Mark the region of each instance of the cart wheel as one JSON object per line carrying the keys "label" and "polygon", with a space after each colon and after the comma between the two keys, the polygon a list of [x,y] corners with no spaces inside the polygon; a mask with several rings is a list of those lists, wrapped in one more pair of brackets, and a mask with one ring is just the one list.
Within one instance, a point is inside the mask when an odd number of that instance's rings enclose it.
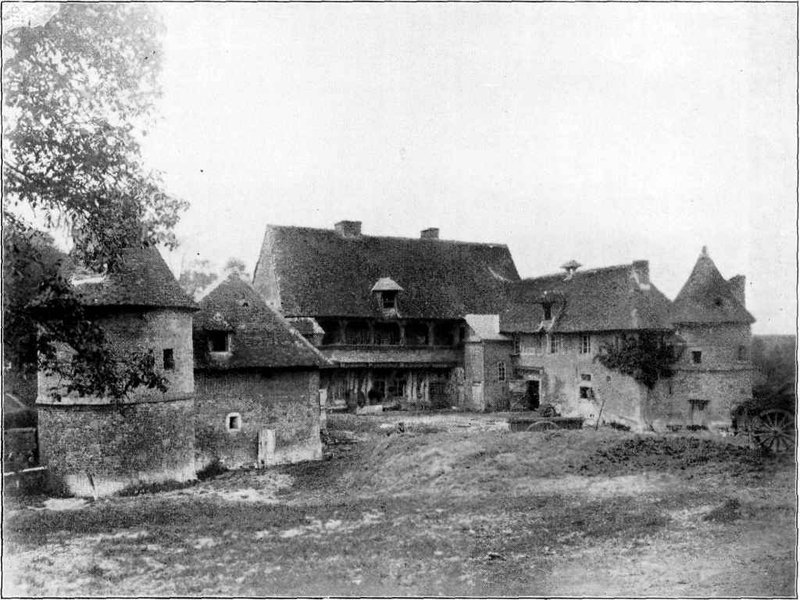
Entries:
{"label": "cart wheel", "polygon": [[790,412],[780,409],[771,409],[761,413],[752,420],[751,428],[753,439],[757,445],[774,453],[781,454],[794,451],[795,445],[796,431],[794,417]]}
{"label": "cart wheel", "polygon": [[557,429],[557,425],[550,421],[540,421],[530,425],[527,429],[527,431],[532,432],[545,431]]}

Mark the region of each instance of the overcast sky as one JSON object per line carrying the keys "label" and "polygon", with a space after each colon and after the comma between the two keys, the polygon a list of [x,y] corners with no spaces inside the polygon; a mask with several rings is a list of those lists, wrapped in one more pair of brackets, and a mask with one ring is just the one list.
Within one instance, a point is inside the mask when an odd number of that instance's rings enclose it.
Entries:
{"label": "overcast sky", "polygon": [[573,257],[588,269],[649,258],[653,283],[674,299],[704,244],[725,277],[746,273],[748,306],[757,318],[755,333],[790,333],[796,329],[796,6],[779,4],[196,4],[160,5],[167,28],[161,118],[145,147],[149,162],[165,172],[168,190],[192,203],[177,230],[184,247],[170,260],[175,267],[198,256],[220,264],[233,255],[254,267],[266,223],[330,228],[340,219],[362,220],[365,234],[415,236],[426,227],[439,227],[443,238],[508,244],[521,276],[548,274]]}

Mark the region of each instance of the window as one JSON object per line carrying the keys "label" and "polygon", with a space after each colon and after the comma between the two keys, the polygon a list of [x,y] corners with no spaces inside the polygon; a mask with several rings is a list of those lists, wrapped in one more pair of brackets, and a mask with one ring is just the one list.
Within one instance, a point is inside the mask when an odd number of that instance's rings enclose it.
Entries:
{"label": "window", "polygon": [[543,352],[543,336],[539,334],[533,335],[533,351],[535,355],[541,355]]}
{"label": "window", "polygon": [[581,335],[580,337],[579,352],[582,354],[586,354],[590,353],[591,349],[591,339],[589,335]]}
{"label": "window", "polygon": [[738,347],[737,356],[738,360],[743,361],[749,360],[748,359],[747,345],[741,345]]}
{"label": "window", "polygon": [[550,340],[549,347],[549,352],[552,354],[558,353],[561,348],[561,340],[559,335],[551,335],[549,339]]}
{"label": "window", "polygon": [[582,373],[581,376],[581,381],[590,382],[592,381],[592,375],[590,374]]}
{"label": "window", "polygon": [[693,365],[694,364],[701,364],[702,360],[702,352],[703,351],[695,350],[691,352],[691,357]]}
{"label": "window", "polygon": [[226,416],[225,422],[226,424],[226,428],[229,432],[233,432],[241,430],[241,417],[240,413],[231,413]]}
{"label": "window", "polygon": [[174,353],[173,349],[169,348],[163,350],[163,366],[164,370],[174,370],[175,366]]}
{"label": "window", "polygon": [[551,304],[543,304],[544,320],[551,320],[552,316]]}
{"label": "window", "polygon": [[579,389],[579,395],[581,399],[593,399],[594,397],[593,388],[586,386],[581,386]]}
{"label": "window", "polygon": [[520,336],[518,333],[514,333],[512,338],[513,348],[513,354],[518,355],[520,354],[521,350]]}
{"label": "window", "polygon": [[396,291],[385,291],[381,293],[382,301],[382,306],[384,310],[391,310],[396,308]]}
{"label": "window", "polygon": [[208,333],[209,345],[209,350],[212,352],[229,352],[230,345],[229,340],[230,337],[228,332],[220,331],[214,331]]}
{"label": "window", "polygon": [[497,363],[498,375],[498,381],[502,381],[501,382],[506,380],[506,367],[505,362],[501,361]]}

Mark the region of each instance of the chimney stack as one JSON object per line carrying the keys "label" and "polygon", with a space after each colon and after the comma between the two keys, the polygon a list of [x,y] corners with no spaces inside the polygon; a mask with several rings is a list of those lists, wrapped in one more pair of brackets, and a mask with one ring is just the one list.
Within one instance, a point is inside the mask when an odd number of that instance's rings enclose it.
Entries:
{"label": "chimney stack", "polygon": [[729,287],[733,295],[740,304],[744,307],[746,307],[745,289],[746,283],[746,277],[743,275],[737,275],[728,280]]}
{"label": "chimney stack", "polygon": [[434,240],[439,239],[439,228],[429,228],[422,230],[420,235],[420,239],[425,239]]}
{"label": "chimney stack", "polygon": [[649,270],[649,260],[637,260],[632,262],[632,270],[639,286],[643,289],[648,289],[650,285]]}
{"label": "chimney stack", "polygon": [[361,229],[362,221],[353,221],[343,220],[335,224],[335,230],[341,237],[359,237],[361,234]]}

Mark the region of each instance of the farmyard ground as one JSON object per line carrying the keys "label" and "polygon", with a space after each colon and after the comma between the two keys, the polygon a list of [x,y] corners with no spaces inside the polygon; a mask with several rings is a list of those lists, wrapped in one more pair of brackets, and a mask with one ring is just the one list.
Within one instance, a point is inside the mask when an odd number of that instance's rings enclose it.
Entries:
{"label": "farmyard ground", "polygon": [[[606,429],[509,434],[498,415],[396,415],[378,417],[331,416],[329,424],[333,444],[330,460],[263,471],[227,473],[181,490],[105,499],[92,503],[70,500],[5,500],[3,595],[68,596],[149,595],[440,595],[795,596],[796,499],[794,461],[761,456],[736,442],[703,437],[638,435]],[[390,427],[399,420],[405,423],[404,434]]]}

